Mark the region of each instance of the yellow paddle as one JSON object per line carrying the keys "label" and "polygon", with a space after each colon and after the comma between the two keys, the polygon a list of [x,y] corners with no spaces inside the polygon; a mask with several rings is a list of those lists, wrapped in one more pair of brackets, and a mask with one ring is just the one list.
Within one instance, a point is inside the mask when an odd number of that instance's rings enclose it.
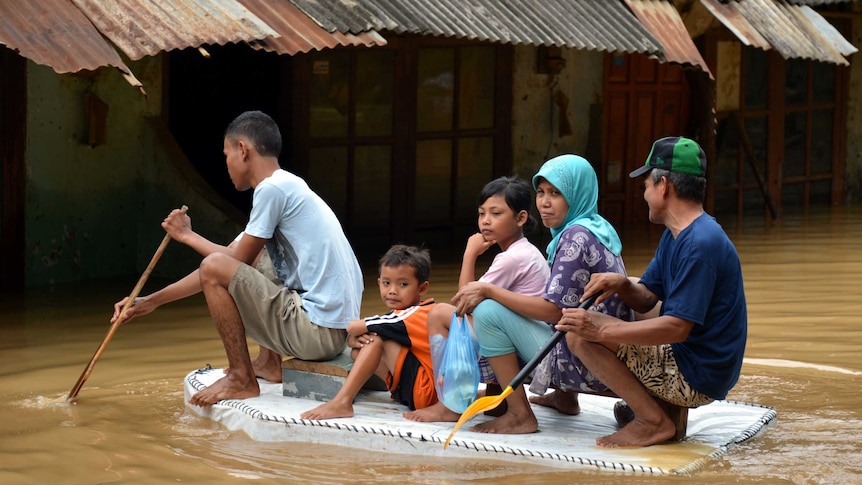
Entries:
{"label": "yellow paddle", "polygon": [[[447,448],[454,435],[461,426],[475,415],[495,408],[503,402],[513,391],[516,387],[521,385],[525,378],[529,375],[548,353],[564,336],[565,332],[557,330],[553,335],[536,354],[520,371],[500,395],[485,396],[478,399],[469,405],[461,415],[455,426],[444,443],[444,449]],[[578,306],[578,308],[587,308],[591,306],[600,293],[596,293]]]}
{"label": "yellow paddle", "polygon": [[[126,301],[116,321],[112,324],[102,342],[75,384],[67,397],[67,401],[74,402],[77,398],[79,392],[88,378],[98,360],[122,322],[124,316],[127,310],[133,305],[135,300],[149,276],[171,239],[170,235],[166,234],[150,262]],[[189,208],[184,204],[180,210],[185,214]]]}

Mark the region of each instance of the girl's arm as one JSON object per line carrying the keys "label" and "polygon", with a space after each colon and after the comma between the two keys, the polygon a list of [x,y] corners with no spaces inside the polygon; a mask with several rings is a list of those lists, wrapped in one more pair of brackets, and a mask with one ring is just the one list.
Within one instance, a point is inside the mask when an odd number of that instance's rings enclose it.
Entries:
{"label": "girl's arm", "polygon": [[476,280],[475,275],[475,268],[478,257],[486,251],[491,246],[496,243],[493,241],[486,241],[484,237],[481,233],[475,233],[468,239],[462,260],[461,271],[459,277],[459,289],[467,284]]}

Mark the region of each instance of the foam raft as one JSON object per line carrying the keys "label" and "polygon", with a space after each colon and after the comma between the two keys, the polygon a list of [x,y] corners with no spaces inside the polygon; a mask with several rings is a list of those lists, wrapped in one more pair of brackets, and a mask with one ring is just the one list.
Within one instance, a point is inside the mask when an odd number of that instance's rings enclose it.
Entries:
{"label": "foam raft", "polygon": [[539,422],[539,432],[525,435],[496,435],[471,432],[468,428],[473,424],[492,418],[479,414],[459,430],[445,451],[443,445],[455,423],[424,423],[407,420],[401,416],[407,409],[391,400],[385,391],[363,390],[356,399],[353,417],[317,421],[299,418],[301,413],[320,404],[319,400],[284,396],[284,389],[292,383],[276,384],[260,380],[261,393],[260,397],[238,400],[225,400],[204,408],[188,404],[189,397],[224,376],[223,369],[206,369],[189,372],[184,381],[185,405],[194,413],[220,423],[231,430],[241,430],[255,440],[309,442],[404,454],[481,458],[524,462],[562,468],[584,467],[606,471],[639,474],[693,474],[702,469],[705,464],[755,436],[776,420],[777,412],[772,408],[741,402],[719,401],[689,411],[687,436],[683,441],[642,448],[605,449],[595,446],[596,437],[613,433],[617,428],[613,413],[614,398],[584,394],[580,396],[581,413],[577,416],[566,416],[548,408],[533,406]]}

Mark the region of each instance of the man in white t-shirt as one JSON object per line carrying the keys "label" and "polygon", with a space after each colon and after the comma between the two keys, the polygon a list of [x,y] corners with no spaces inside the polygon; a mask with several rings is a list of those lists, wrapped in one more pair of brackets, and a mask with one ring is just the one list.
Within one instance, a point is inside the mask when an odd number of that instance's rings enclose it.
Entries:
{"label": "man in white t-shirt", "polygon": [[[139,300],[125,313],[124,322],[152,311],[160,305],[203,291],[214,323],[224,344],[229,364],[225,377],[190,398],[190,404],[206,406],[223,399],[255,397],[260,393],[257,377],[280,383],[282,355],[288,355],[307,360],[330,360],[344,349],[347,337],[346,324],[359,318],[363,280],[358,262],[336,216],[323,200],[300,178],[280,168],[278,158],[281,148],[281,134],[274,120],[260,111],[241,113],[227,128],[224,137],[224,151],[229,175],[237,190],[254,189],[250,218],[242,234],[229,247],[215,244],[192,230],[190,217],[176,209],[161,224],[172,238],[192,248],[204,257],[199,269],[177,282]],[[264,248],[281,285],[255,269]],[[253,362],[249,356],[246,335],[260,344],[260,353]],[[112,322],[118,318],[124,300],[116,304]]]}

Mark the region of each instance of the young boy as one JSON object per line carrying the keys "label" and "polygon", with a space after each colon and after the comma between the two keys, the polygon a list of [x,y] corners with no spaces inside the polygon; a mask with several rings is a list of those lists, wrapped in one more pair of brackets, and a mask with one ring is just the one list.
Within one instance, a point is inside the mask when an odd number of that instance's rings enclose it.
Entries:
{"label": "young boy", "polygon": [[390,310],[388,314],[352,321],[348,325],[348,345],[352,348],[351,355],[355,362],[342,387],[332,400],[301,414],[301,418],[318,420],[354,416],[353,401],[365,382],[375,373],[385,380],[393,399],[413,410],[427,407],[437,402],[426,322],[428,313],[435,303],[433,299],[421,300],[428,290],[431,263],[428,251],[405,245],[395,245],[386,252],[380,260],[378,281],[381,298]]}

